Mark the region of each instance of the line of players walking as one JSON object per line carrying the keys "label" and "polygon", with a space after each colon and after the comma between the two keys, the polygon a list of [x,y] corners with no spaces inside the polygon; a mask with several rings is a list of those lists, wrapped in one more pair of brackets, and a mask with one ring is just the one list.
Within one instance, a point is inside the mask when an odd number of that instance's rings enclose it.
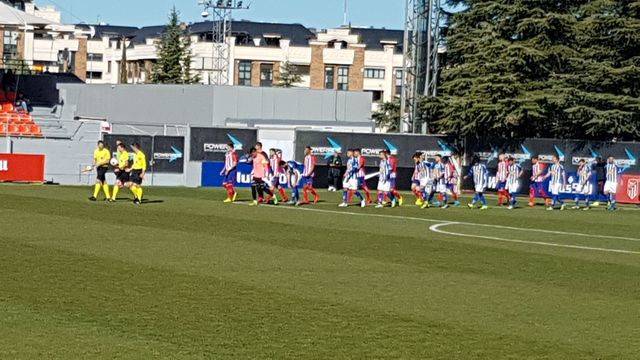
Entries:
{"label": "line of players walking", "polygon": [[[238,196],[235,189],[238,162],[252,163],[252,207],[265,202],[276,204],[282,201],[295,205],[302,205],[319,202],[320,198],[313,184],[317,162],[310,146],[306,147],[303,163],[282,160],[282,152],[276,149],[269,150],[269,154],[264,152],[261,143],[257,143],[246,156],[240,158],[230,142],[225,157],[225,164],[220,176],[224,177],[223,186],[227,192],[227,203],[234,202]],[[339,207],[347,207],[353,204],[355,195],[357,205],[363,207],[373,203],[371,192],[367,185],[367,179],[378,177],[376,207],[381,208],[386,206],[395,207],[403,204],[403,198],[396,188],[398,160],[389,150],[380,150],[378,173],[366,174],[366,160],[359,149],[348,149],[347,153],[346,168],[343,178],[343,196]],[[416,199],[414,203],[422,208],[460,206],[461,166],[447,157],[435,154],[433,161],[429,161],[424,153],[417,152],[413,155],[414,167],[411,189]],[[537,198],[544,199],[547,210],[564,210],[567,205],[561,196],[567,184],[566,170],[558,157],[553,155],[550,167],[543,163],[535,155],[532,160],[532,175],[530,179],[529,206],[534,206]],[[513,157],[500,153],[495,178],[499,206],[507,205],[510,210],[517,207],[523,173],[522,165]],[[577,184],[574,208],[587,210],[599,204],[593,188],[594,164],[580,159],[577,171]],[[467,207],[472,208],[489,209],[485,194],[490,184],[489,172],[485,163],[476,157],[464,179],[471,178],[474,184],[474,197]],[[611,156],[605,168],[606,178],[604,193],[609,199],[608,210],[616,210],[615,196],[621,171]],[[284,185],[290,189],[292,196],[288,196]],[[302,200],[299,196],[302,189]]]}

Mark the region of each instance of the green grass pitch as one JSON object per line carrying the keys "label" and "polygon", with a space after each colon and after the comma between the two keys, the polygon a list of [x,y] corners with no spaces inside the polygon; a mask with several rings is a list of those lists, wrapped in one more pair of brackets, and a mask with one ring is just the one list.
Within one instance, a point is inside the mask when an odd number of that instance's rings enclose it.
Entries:
{"label": "green grass pitch", "polygon": [[546,212],[543,208],[509,210],[494,208],[484,212],[462,208],[420,210],[414,206],[391,209],[337,208],[338,195],[322,193],[323,203],[310,207],[224,205],[221,190],[169,188],[147,188],[145,195],[151,202],[138,207],[124,201],[113,204],[88,202],[90,187],[0,186],[0,359],[387,359],[639,359],[640,349],[640,212],[630,206],[612,214],[600,208],[589,211]]}

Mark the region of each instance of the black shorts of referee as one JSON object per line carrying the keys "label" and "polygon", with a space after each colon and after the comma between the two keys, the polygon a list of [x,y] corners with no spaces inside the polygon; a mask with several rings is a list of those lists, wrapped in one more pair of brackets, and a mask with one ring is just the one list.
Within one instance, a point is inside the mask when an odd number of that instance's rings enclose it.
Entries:
{"label": "black shorts of referee", "polygon": [[108,166],[100,166],[96,168],[97,176],[97,180],[104,183],[106,180],[106,174],[109,168]]}

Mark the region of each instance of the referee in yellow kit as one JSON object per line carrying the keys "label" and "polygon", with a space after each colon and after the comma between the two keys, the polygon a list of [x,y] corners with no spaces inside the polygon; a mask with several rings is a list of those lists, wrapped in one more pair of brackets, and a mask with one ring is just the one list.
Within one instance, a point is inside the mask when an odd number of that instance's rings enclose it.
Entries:
{"label": "referee in yellow kit", "polygon": [[145,154],[141,150],[139,143],[134,143],[131,147],[134,153],[134,158],[133,163],[130,174],[131,190],[134,195],[134,204],[141,204],[143,196],[143,192],[142,183],[146,172],[147,166],[147,162]]}
{"label": "referee in yellow kit", "polygon": [[93,195],[88,199],[92,201],[96,201],[99,194],[101,188],[103,189],[105,196],[105,201],[110,199],[109,191],[109,187],[106,182],[106,174],[109,168],[109,164],[111,157],[111,153],[105,146],[103,141],[98,141],[97,146],[94,152],[93,159],[93,165],[95,169],[97,174]]}

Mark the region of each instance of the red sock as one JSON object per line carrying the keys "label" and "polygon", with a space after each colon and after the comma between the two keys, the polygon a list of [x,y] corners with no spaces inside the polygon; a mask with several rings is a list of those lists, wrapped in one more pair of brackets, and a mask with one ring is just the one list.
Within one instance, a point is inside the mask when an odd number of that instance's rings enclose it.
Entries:
{"label": "red sock", "polygon": [[368,187],[367,186],[363,186],[363,190],[365,194],[365,196],[367,203],[371,203],[372,202],[371,197],[370,191]]}
{"label": "red sock", "polygon": [[306,184],[303,188],[303,199],[305,203],[307,203],[309,202],[308,191],[309,189],[307,185]]}
{"label": "red sock", "polygon": [[288,200],[288,198],[284,189],[280,187],[279,192],[282,198],[282,201],[287,202]]}
{"label": "red sock", "polygon": [[392,190],[391,192],[393,196],[397,198],[398,200],[401,196],[400,193],[396,190]]}
{"label": "red sock", "polygon": [[314,197],[314,203],[317,203],[319,200],[319,196],[316,191],[311,185],[309,188],[309,189],[311,193]]}
{"label": "red sock", "polygon": [[452,196],[454,200],[454,201],[458,201],[458,194],[454,193],[453,192]]}
{"label": "red sock", "polygon": [[413,194],[415,195],[416,199],[422,199],[422,195],[419,189],[415,188],[417,189],[413,189]]}
{"label": "red sock", "polygon": [[443,196],[442,194],[438,194],[437,197],[437,198],[439,202],[443,202],[444,200]]}
{"label": "red sock", "polygon": [[347,203],[351,203],[353,197],[354,191],[352,190],[348,190],[347,195],[347,201],[346,201]]}

